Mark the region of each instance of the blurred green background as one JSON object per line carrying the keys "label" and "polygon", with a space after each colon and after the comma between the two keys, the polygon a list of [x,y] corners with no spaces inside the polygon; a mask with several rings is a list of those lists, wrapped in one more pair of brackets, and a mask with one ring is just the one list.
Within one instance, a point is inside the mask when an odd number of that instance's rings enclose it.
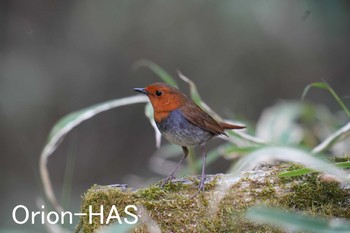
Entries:
{"label": "blurred green background", "polygon": [[[0,176],[1,198],[0,229],[11,228],[44,231],[43,226],[18,226],[11,220],[12,209],[19,204],[23,204],[36,211],[36,199],[42,196],[38,167],[38,158],[50,130],[56,121],[67,113],[107,100],[132,95],[132,87],[142,87],[160,79],[146,68],[133,69],[134,64],[142,58],[153,61],[175,76],[177,68],[195,82],[204,100],[223,117],[232,117],[256,122],[263,110],[281,99],[299,99],[305,86],[312,82],[326,80],[349,105],[350,71],[350,2],[333,0],[295,1],[290,0],[174,1],[111,0],[107,1],[43,1],[4,0],[0,2],[0,114],[1,163]],[[164,178],[149,169],[149,159],[155,151],[154,132],[144,114],[144,108],[142,103],[106,112],[78,126],[66,139],[50,159],[49,168],[56,192],[68,210],[78,211],[80,203],[80,195],[93,184],[128,183],[137,187],[149,180]],[[334,99],[321,91],[313,90],[307,100],[329,106],[333,111],[340,110]],[[226,162],[223,158],[208,168],[209,173],[225,172]],[[71,193],[60,196],[65,173],[71,183]],[[188,93],[187,85],[179,81],[181,89]],[[74,169],[66,171],[73,163]],[[219,143],[219,139],[208,144]]]}

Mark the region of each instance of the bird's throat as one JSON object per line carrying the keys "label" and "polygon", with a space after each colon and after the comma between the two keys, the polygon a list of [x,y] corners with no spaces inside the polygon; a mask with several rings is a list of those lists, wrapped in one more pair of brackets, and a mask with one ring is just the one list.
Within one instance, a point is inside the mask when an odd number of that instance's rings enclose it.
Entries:
{"label": "bird's throat", "polygon": [[155,111],[154,114],[154,118],[157,123],[159,123],[164,119],[168,117],[170,113],[169,111]]}

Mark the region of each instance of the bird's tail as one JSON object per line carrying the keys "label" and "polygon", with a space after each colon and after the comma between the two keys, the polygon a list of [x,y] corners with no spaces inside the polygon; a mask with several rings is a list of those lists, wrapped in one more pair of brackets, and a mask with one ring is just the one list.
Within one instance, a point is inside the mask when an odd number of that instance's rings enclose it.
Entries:
{"label": "bird's tail", "polygon": [[235,125],[222,122],[219,123],[219,124],[222,129],[243,129],[247,127],[245,126]]}

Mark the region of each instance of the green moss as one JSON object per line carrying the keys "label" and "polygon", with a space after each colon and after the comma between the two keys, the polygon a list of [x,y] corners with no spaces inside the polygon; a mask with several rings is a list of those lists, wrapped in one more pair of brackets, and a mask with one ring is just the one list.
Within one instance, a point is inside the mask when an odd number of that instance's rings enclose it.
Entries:
{"label": "green moss", "polygon": [[[112,205],[123,208],[118,208],[118,212],[121,216],[125,216],[124,209],[125,206],[133,204],[132,197],[132,193],[129,191],[122,191],[118,188],[113,188],[102,186],[94,185],[85,193],[83,197],[83,201],[81,209],[82,213],[89,213],[91,205],[93,213],[100,212],[102,204],[103,208],[103,213],[105,217],[109,214]],[[92,223],[89,222],[89,217],[88,215],[81,218],[81,222],[82,228],[86,233],[94,232],[94,230],[101,226],[99,217],[92,218]]]}
{"label": "green moss", "polygon": [[346,162],[350,161],[350,155],[346,155],[346,156],[339,157],[335,157],[334,160],[336,162]]}
{"label": "green moss", "polygon": [[288,207],[298,210],[310,213],[314,215],[320,215],[328,217],[333,217],[333,216],[345,218],[350,218],[350,210],[348,207],[348,203],[350,199],[350,194],[349,190],[342,189],[337,182],[321,181],[317,178],[319,174],[313,173],[300,177],[294,178],[294,182],[290,187],[290,192],[282,198],[280,199],[280,203]]}
{"label": "green moss", "polygon": [[152,200],[159,199],[165,196],[167,191],[170,191],[168,190],[163,189],[158,186],[150,186],[150,187],[146,189],[141,189],[136,193],[132,195],[136,198],[142,198],[142,199],[151,201]]}
{"label": "green moss", "polygon": [[[210,213],[210,203],[214,196],[213,191],[221,175],[217,175],[206,184],[206,191],[194,197],[192,196],[197,192],[198,179],[188,178],[186,183],[180,182],[169,183],[162,188],[155,184],[147,188],[134,191],[127,189],[123,191],[117,188],[94,186],[83,195],[82,212],[88,212],[88,206],[92,205],[94,210],[99,210],[100,204],[105,206],[105,217],[109,211],[108,206],[115,205],[121,210],[119,215],[124,216],[123,210],[126,205],[143,206],[148,212],[150,216],[160,227],[162,232],[282,232],[278,229],[253,223],[246,220],[244,215],[247,208],[256,205],[262,205],[273,206],[295,211],[301,211],[315,216],[340,217],[350,219],[350,209],[348,205],[350,198],[350,191],[341,189],[337,183],[318,180],[318,174],[314,173],[304,176],[280,179],[275,175],[283,171],[290,169],[300,168],[299,165],[287,164],[283,164],[269,168],[269,175],[265,176],[260,179],[243,178],[232,186],[221,201],[215,213]],[[82,222],[82,228],[84,232],[94,232],[100,225],[98,217],[94,220],[93,224],[88,224],[88,217],[83,217]],[[139,233],[148,232],[147,225],[140,224],[132,231]]]}

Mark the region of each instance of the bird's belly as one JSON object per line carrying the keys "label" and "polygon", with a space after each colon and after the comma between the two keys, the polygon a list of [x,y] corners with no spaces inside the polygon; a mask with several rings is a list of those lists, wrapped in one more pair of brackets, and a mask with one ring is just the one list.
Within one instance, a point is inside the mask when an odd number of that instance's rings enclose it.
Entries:
{"label": "bird's belly", "polygon": [[163,132],[163,136],[169,141],[172,143],[182,146],[192,146],[199,145],[205,142],[211,138],[212,136],[211,134],[202,130],[194,131],[182,130],[174,129],[167,131]]}
{"label": "bird's belly", "polygon": [[166,139],[172,143],[182,146],[192,146],[199,145],[209,140],[213,135],[211,132],[203,130],[203,129],[191,123],[184,117],[180,111],[176,110],[171,112],[167,118],[162,120],[160,123],[157,123],[158,128],[162,134]]}

